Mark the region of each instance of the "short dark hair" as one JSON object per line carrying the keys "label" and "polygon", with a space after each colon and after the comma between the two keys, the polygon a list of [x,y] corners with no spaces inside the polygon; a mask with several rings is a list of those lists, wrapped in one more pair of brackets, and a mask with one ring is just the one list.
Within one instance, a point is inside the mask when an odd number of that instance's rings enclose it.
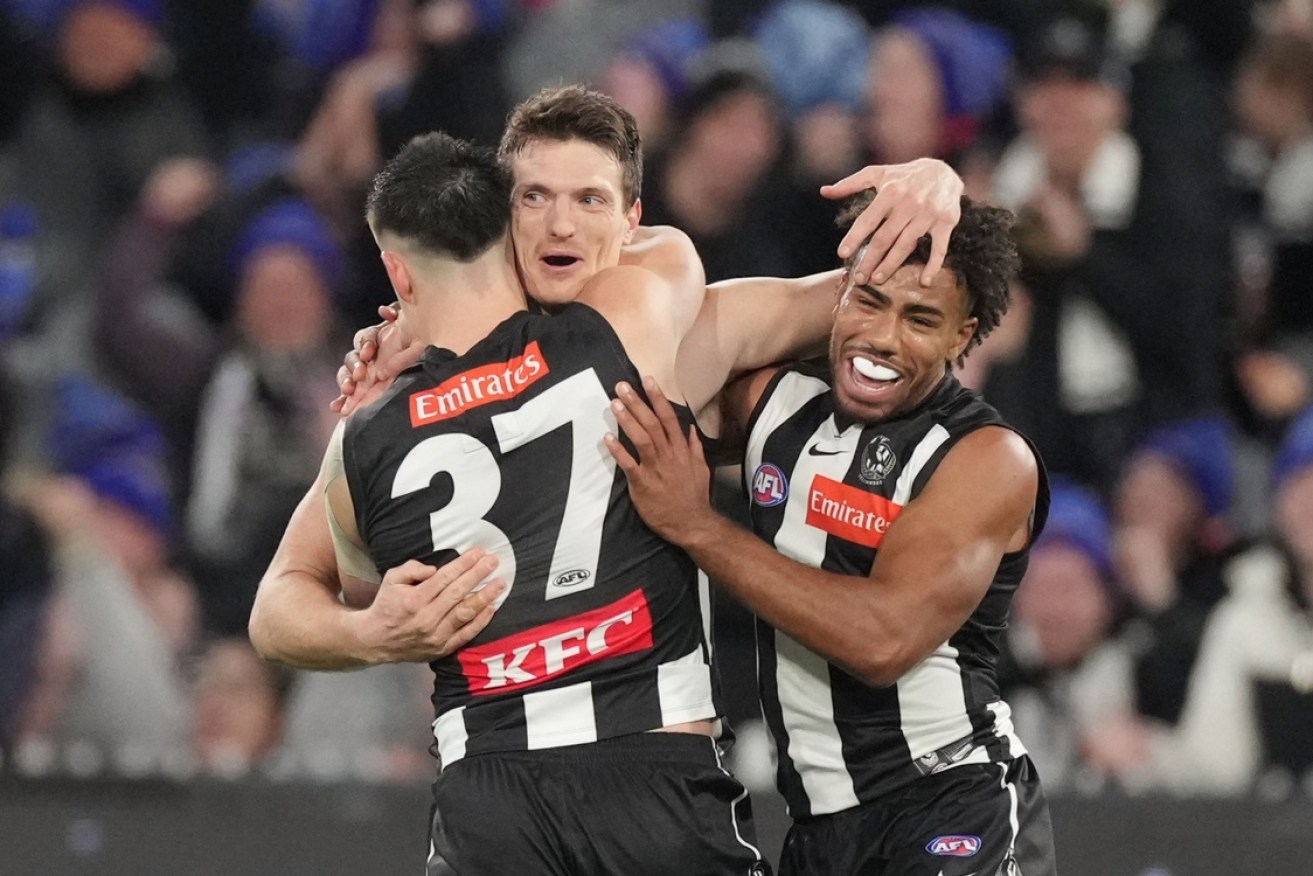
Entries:
{"label": "short dark hair", "polygon": [[643,172],[642,144],[637,122],[631,113],[609,96],[580,85],[570,85],[544,89],[515,107],[508,118],[498,151],[499,158],[509,166],[510,159],[535,140],[567,141],[577,139],[595,145],[615,158],[621,168],[624,205],[627,209],[640,197]]}
{"label": "short dark hair", "polygon": [[[950,237],[944,266],[957,274],[966,292],[969,315],[978,321],[972,338],[958,360],[959,366],[970,351],[999,324],[1010,303],[1010,282],[1018,272],[1019,258],[1013,234],[1014,214],[1005,208],[976,203],[966,196],[961,196],[961,217]],[[849,227],[857,216],[875,199],[875,191],[868,191],[852,197],[842,208],[837,222],[843,227]],[[912,253],[905,259],[904,264],[924,264],[930,259],[931,237],[923,234]],[[857,257],[855,253],[844,265],[851,270]]]}
{"label": "short dark hair", "polygon": [[375,233],[390,232],[413,240],[428,251],[467,262],[479,256],[506,234],[510,213],[511,182],[509,174],[489,150],[438,132],[416,136],[375,176],[366,203],[366,217]]}

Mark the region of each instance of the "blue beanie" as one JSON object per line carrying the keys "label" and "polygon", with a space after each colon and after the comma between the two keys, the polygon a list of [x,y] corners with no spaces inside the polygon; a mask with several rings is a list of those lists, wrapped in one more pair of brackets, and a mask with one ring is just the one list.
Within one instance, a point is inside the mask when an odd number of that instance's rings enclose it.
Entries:
{"label": "blue beanie", "polygon": [[1106,580],[1112,576],[1111,529],[1108,514],[1094,494],[1079,486],[1070,479],[1059,475],[1051,478],[1050,487],[1051,498],[1047,521],[1035,546],[1056,543],[1067,544],[1083,552]]}
{"label": "blue beanie", "polygon": [[265,248],[276,245],[290,245],[301,249],[312,261],[324,282],[331,289],[337,288],[343,261],[341,249],[324,221],[308,203],[300,199],[288,198],[274,203],[254,216],[239,235],[233,247],[231,256],[233,279],[239,278],[249,261]]}
{"label": "blue beanie", "polygon": [[783,0],[770,8],[753,28],[753,36],[766,57],[775,89],[791,115],[796,117],[819,105],[835,103],[854,111],[862,105],[869,51],[869,32],[863,19],[855,12],[821,0]]}
{"label": "blue beanie", "polygon": [[256,33],[275,41],[284,52],[308,67],[324,70],[330,70],[364,53],[371,38],[379,0],[300,0],[294,4],[272,0],[256,0],[250,13],[252,26]]}
{"label": "blue beanie", "polygon": [[712,41],[704,25],[690,19],[673,19],[641,30],[629,38],[620,49],[617,56],[642,60],[655,71],[670,96],[676,99],[682,98],[689,89],[688,66]]}
{"label": "blue beanie", "polygon": [[161,536],[168,537],[172,532],[173,523],[167,472],[161,459],[155,456],[139,453],[106,456],[70,473],[82,480],[96,495],[116,503],[134,513],[150,524]]}
{"label": "blue beanie", "polygon": [[139,515],[164,536],[172,532],[172,513],[168,474],[165,461],[167,445],[162,432],[155,422],[131,406],[127,401],[83,376],[72,375],[61,378],[56,389],[56,409],[47,439],[47,452],[56,471],[79,478],[98,496],[114,501]]}
{"label": "blue beanie", "polygon": [[55,393],[55,409],[47,436],[47,453],[54,468],[66,472],[76,471],[105,455],[141,453],[159,455],[166,453],[166,442],[158,424],[133,407],[128,401],[84,376],[73,374],[62,377],[57,383]]}
{"label": "blue beanie", "polygon": [[1288,428],[1273,464],[1272,473],[1272,484],[1274,489],[1278,489],[1284,485],[1286,481],[1313,463],[1313,406],[1309,406],[1297,417]]}
{"label": "blue beanie", "polygon": [[1004,101],[1008,92],[1012,52],[1011,42],[1003,32],[945,8],[906,9],[892,16],[891,23],[910,31],[928,47],[940,74],[947,122],[950,127],[964,124],[975,125]]}
{"label": "blue beanie", "polygon": [[1152,453],[1166,458],[1188,479],[1201,495],[1208,516],[1224,515],[1231,506],[1235,478],[1232,430],[1230,425],[1222,416],[1208,415],[1179,421],[1151,431],[1137,449],[1137,454]]}

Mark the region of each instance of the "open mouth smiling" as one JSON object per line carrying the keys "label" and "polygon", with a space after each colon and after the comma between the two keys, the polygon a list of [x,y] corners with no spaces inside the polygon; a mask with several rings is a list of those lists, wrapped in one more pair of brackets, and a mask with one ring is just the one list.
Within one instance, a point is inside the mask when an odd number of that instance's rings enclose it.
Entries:
{"label": "open mouth smiling", "polygon": [[860,355],[854,355],[849,358],[849,372],[850,378],[855,387],[864,394],[881,394],[893,388],[903,379],[901,373],[880,360]]}

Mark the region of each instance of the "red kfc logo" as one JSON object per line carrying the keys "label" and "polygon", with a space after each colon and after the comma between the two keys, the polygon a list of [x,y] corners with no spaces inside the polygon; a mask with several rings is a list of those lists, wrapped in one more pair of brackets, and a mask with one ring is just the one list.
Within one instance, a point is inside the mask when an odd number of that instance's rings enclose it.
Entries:
{"label": "red kfc logo", "polygon": [[486,695],[529,688],[601,660],[652,648],[652,623],[647,603],[642,590],[636,590],[615,603],[578,615],[532,628],[490,643],[466,648],[457,654],[472,695]]}

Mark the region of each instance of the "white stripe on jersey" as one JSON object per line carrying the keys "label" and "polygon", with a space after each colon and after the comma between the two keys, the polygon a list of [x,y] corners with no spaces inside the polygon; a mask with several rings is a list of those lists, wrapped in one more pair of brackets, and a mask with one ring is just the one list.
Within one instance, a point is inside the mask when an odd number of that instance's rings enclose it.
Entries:
{"label": "white stripe on jersey", "polygon": [[842,740],[834,720],[833,700],[829,677],[829,664],[825,659],[781,632],[774,631],[777,664],[776,683],[783,720],[789,739],[787,755],[797,771],[810,803],[811,814],[816,815],[845,810],[859,804],[854,781],[846,766],[842,748]]}
{"label": "white stripe on jersey", "polygon": [[[1012,861],[1015,867],[1015,854],[1016,840],[1019,834],[1018,797],[1016,786],[1009,782],[1007,776],[1008,764],[999,764],[1001,774],[1001,786],[1009,793],[1009,814],[1010,836],[1007,856],[1004,861]],[[1023,876],[1017,870],[1017,876]]]}
{"label": "white stripe on jersey", "polygon": [[464,720],[464,706],[443,713],[433,722],[433,733],[439,749],[439,757],[443,769],[465,756],[468,736]]}
{"label": "white stripe on jersey", "polygon": [[582,682],[551,690],[530,692],[523,695],[523,700],[528,750],[534,750],[598,741],[591,682]]}
{"label": "white stripe on jersey", "polygon": [[[760,863],[764,860],[762,854],[758,848],[743,837],[738,821],[737,814],[739,805],[748,798],[749,790],[744,786],[741,792],[730,804],[730,813],[731,821],[737,842],[752,853]],[[737,781],[724,767],[718,745],[713,740],[712,745],[718,769],[726,776]]]}
{"label": "white stripe on jersey", "polygon": [[703,639],[707,647],[707,655],[709,660],[714,663],[713,612],[712,597],[709,578],[703,570],[697,569],[697,590],[703,630]]}
{"label": "white stripe on jersey", "polygon": [[993,712],[994,720],[995,735],[1007,741],[1009,747],[1008,757],[1017,758],[1028,753],[1024,744],[1016,733],[1014,725],[1011,719],[1011,708],[1004,700],[986,704],[986,708]]}
{"label": "white stripe on jersey", "polygon": [[911,498],[911,492],[915,481],[931,457],[950,436],[949,432],[941,425],[935,424],[917,445],[896,483],[892,501],[899,506],[905,506]]}
{"label": "white stripe on jersey", "polygon": [[782,377],[767,402],[752,430],[745,453],[744,476],[750,484],[754,473],[760,465],[765,441],[778,426],[794,414],[810,400],[828,391],[829,387],[824,381],[793,372]]}
{"label": "white stripe on jersey", "polygon": [[[785,634],[775,630],[776,682],[783,721],[789,736],[788,755],[798,773],[811,804],[812,815],[840,811],[858,804],[854,781],[845,764],[841,737],[835,722],[828,661]],[[832,416],[817,429],[793,468],[783,521],[773,541],[780,552],[801,563],[820,568],[826,553],[828,533],[806,524],[811,486],[817,474],[841,481],[853,461],[862,429],[855,426],[839,434]],[[818,447],[825,455],[814,455],[807,451]]]}
{"label": "white stripe on jersey", "polygon": [[681,658],[658,665],[658,689],[662,718],[662,727],[714,717],[715,713],[710,674],[702,651],[698,648]]}
{"label": "white stripe on jersey", "polygon": [[[967,710],[961,672],[957,661],[958,651],[945,642],[924,660],[909,669],[897,682],[901,730],[913,758],[919,758],[954,742],[972,736],[973,728]],[[950,436],[947,430],[936,423],[917,445],[896,483],[893,502],[905,506],[910,499],[913,484],[930,459]]]}

